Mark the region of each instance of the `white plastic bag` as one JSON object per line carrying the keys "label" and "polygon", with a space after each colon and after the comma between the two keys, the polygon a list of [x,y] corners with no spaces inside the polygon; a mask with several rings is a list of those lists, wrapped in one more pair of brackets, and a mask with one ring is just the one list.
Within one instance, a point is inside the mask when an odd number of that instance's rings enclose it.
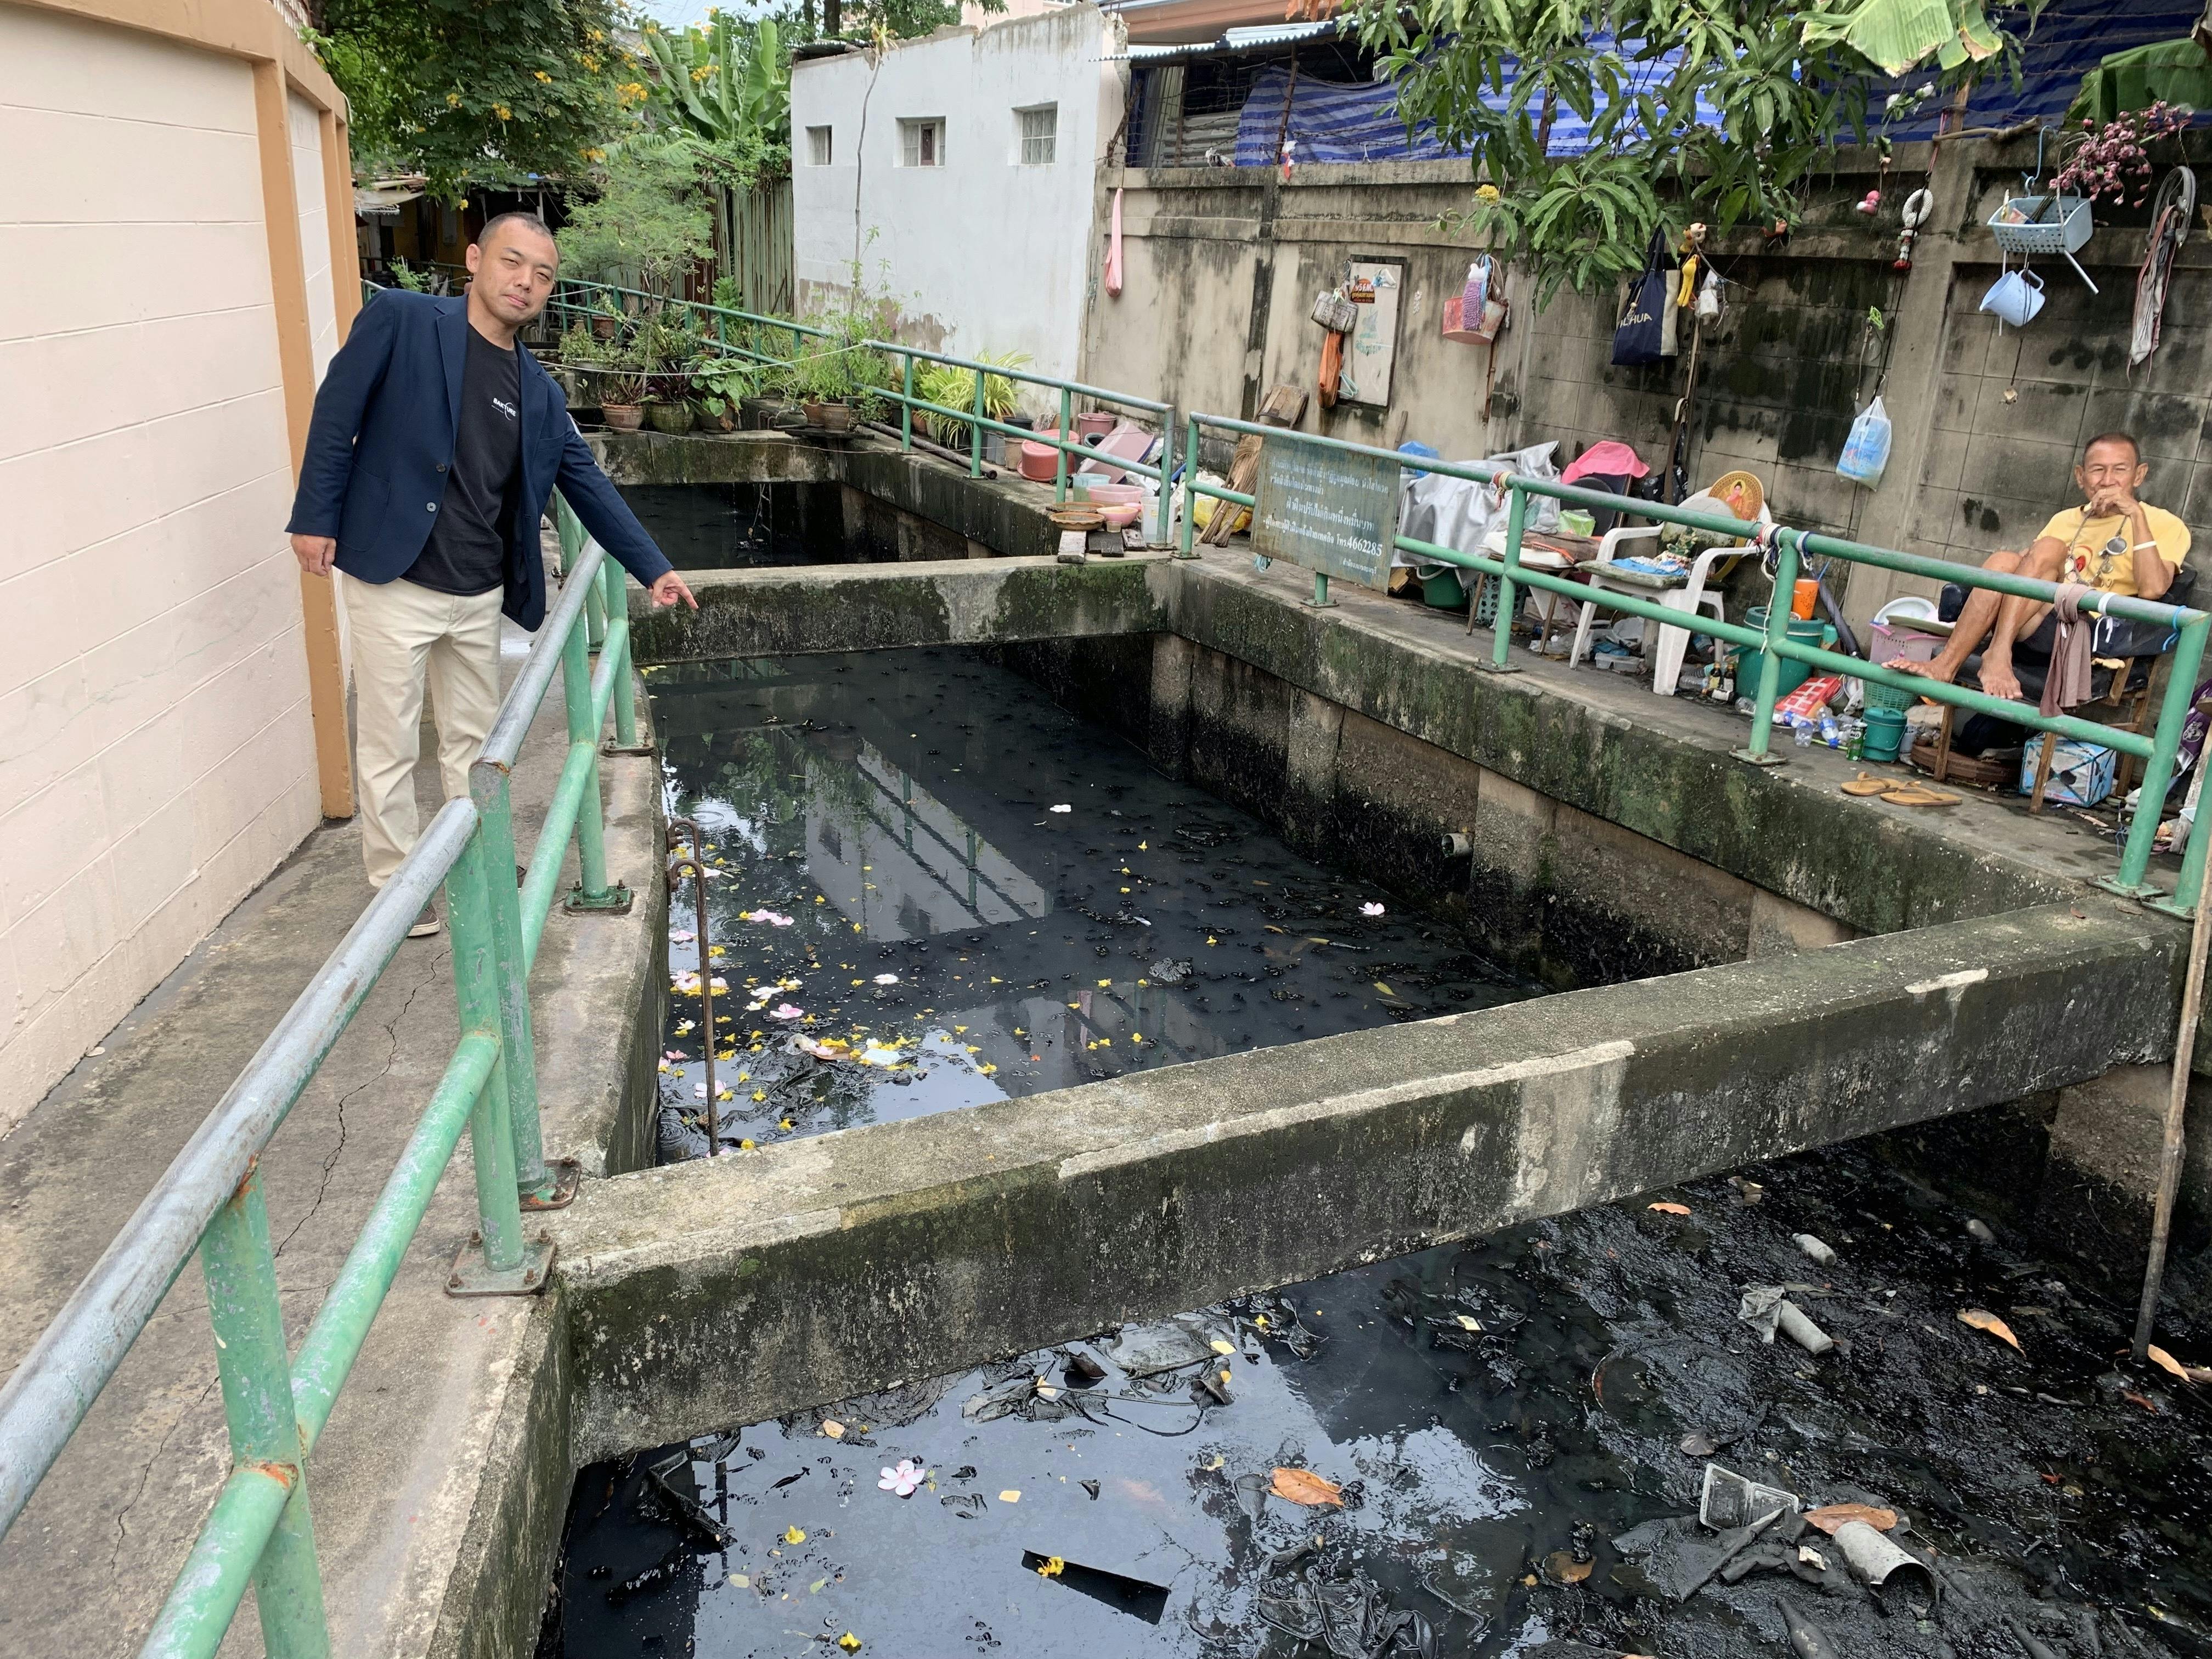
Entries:
{"label": "white plastic bag", "polygon": [[1885,470],[1892,445],[1892,424],[1879,395],[1855,419],[1836,469],[1840,476],[1869,488],[1877,485]]}

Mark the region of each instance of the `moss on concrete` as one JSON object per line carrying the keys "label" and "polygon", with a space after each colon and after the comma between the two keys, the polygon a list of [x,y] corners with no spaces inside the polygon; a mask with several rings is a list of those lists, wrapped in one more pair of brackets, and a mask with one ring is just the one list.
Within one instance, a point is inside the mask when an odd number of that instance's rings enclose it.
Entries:
{"label": "moss on concrete", "polygon": [[2167,1030],[2179,934],[2145,938],[2118,906],[2082,916],[2060,906],[1243,1054],[597,1182],[553,1225],[571,1317],[581,1456],[589,1457],[775,1415],[1138,1318],[1146,1318],[1818,1145],[2029,1095],[2158,1054]]}

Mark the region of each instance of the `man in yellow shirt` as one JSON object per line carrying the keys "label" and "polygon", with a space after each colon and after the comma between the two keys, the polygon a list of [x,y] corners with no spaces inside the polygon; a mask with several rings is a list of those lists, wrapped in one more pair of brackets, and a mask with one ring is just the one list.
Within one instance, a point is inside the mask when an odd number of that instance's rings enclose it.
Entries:
{"label": "man in yellow shirt", "polygon": [[[2078,583],[2109,593],[2157,599],[2165,595],[2191,546],[2191,532],[2175,515],[2137,499],[2149,471],[2133,436],[2111,432],[2091,440],[2073,476],[2085,504],[2055,514],[2024,554],[2000,550],[1984,562],[1984,569],[2017,573],[2046,581]],[[2032,636],[2051,611],[2048,603],[1977,588],[1971,591],[1943,652],[1926,665],[1899,660],[1887,665],[1950,683],[1987,638],[1978,675],[1981,689],[1995,696],[2019,700],[2022,692],[2011,662],[2014,645]]]}

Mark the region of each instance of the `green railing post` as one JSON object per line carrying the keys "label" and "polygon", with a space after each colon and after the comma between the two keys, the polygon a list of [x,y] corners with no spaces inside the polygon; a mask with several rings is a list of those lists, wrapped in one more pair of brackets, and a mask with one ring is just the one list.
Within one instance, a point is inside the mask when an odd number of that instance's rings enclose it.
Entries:
{"label": "green railing post", "polygon": [[[1179,557],[1197,558],[1194,550],[1195,509],[1198,482],[1198,460],[1200,451],[1200,422],[1194,412],[1188,419],[1183,456],[1183,508],[1179,536]],[[1162,494],[1166,495],[1165,481]]]}
{"label": "green railing post", "polygon": [[1508,475],[1500,481],[1508,484],[1508,516],[1504,574],[1499,577],[1498,600],[1493,621],[1492,657],[1489,668],[1497,672],[1516,672],[1510,659],[1512,625],[1519,603],[1519,584],[1516,580],[1527,511],[1527,494],[1521,483]]}
{"label": "green railing post", "polygon": [[1069,388],[1064,386],[1060,389],[1059,429],[1056,435],[1054,499],[1056,504],[1066,502],[1068,489],[1069,455],[1064,446],[1072,441],[1073,394]]}
{"label": "green railing post", "polygon": [[238,1188],[202,1236],[201,1257],[217,1350],[216,1357],[234,1462],[282,1471],[291,1492],[254,1570],[253,1581],[266,1651],[272,1659],[322,1659],[330,1649],[280,1303],[257,1158]]}
{"label": "green railing post", "polygon": [[[612,689],[610,697],[616,733],[605,752],[635,755],[653,752],[653,745],[650,738],[641,744],[636,727],[635,692],[632,678],[629,629],[623,627],[614,661]],[[599,574],[604,582],[605,603],[609,617],[626,618],[628,603],[623,568],[611,557],[604,559]]]}
{"label": "green railing post", "polygon": [[495,991],[503,1074],[514,1149],[516,1185],[522,1202],[533,1207],[551,1207],[565,1202],[543,1156],[538,1082],[535,1065],[534,1027],[528,996],[528,963],[522,929],[519,888],[513,878],[516,863],[508,772],[495,763],[480,761],[471,770],[471,795],[480,816],[476,841],[481,850],[492,949],[489,964]]}
{"label": "green railing post", "polygon": [[[2137,807],[2124,848],[2118,880],[2103,883],[2112,890],[2138,898],[2150,897],[2163,890],[2145,882],[2151,852],[2172,776],[2182,732],[2193,700],[2212,619],[2201,618],[2183,627],[2168,672],[2167,689],[2154,733],[2152,752],[2146,764]],[[2191,860],[2202,867],[2203,855],[2196,828],[2192,826],[2190,848],[2185,856],[2185,873]],[[2181,891],[2183,902],[2193,902],[2195,894]],[[2045,732],[2043,741],[2056,742],[2055,734]]]}
{"label": "green railing post", "polygon": [[564,900],[564,908],[571,913],[589,910],[628,910],[633,897],[626,889],[609,882],[605,867],[602,803],[598,764],[598,732],[593,717],[590,670],[580,631],[573,630],[563,646],[562,663],[564,701],[572,752],[580,744],[587,757],[575,828],[580,871],[580,887]]}
{"label": "green railing post", "polygon": [[1174,410],[1172,405],[1162,416],[1162,445],[1159,460],[1159,493],[1154,542],[1156,545],[1168,545],[1170,539],[1170,505],[1171,481],[1175,470],[1175,453],[1177,429]]}
{"label": "green railing post", "polygon": [[[496,933],[483,834],[480,828],[473,833],[445,881],[456,993],[462,1034],[483,1033],[502,1041],[502,1051],[472,1109],[470,1133],[479,1216],[478,1235],[458,1255],[447,1283],[449,1294],[530,1294],[542,1289],[550,1252],[542,1243],[526,1243],[522,1233],[507,1075],[510,1055],[505,1052]],[[500,873],[512,880],[512,860]]]}
{"label": "green railing post", "polygon": [[913,409],[912,404],[915,394],[915,356],[910,349],[903,355],[902,395],[901,418],[902,450],[911,453],[912,446]]}
{"label": "green railing post", "polygon": [[987,377],[982,371],[975,372],[975,386],[970,428],[970,477],[981,477],[986,404]]}
{"label": "green railing post", "polygon": [[586,603],[586,635],[589,651],[596,652],[600,647],[606,633],[607,611],[604,591],[596,582],[587,592]]}
{"label": "green railing post", "polygon": [[1766,621],[1766,644],[1763,653],[1747,747],[1735,752],[1737,757],[1757,765],[1784,764],[1786,757],[1771,752],[1774,708],[1779,698],[1779,681],[1799,567],[1802,532],[1785,529],[1776,533],[1777,564]]}

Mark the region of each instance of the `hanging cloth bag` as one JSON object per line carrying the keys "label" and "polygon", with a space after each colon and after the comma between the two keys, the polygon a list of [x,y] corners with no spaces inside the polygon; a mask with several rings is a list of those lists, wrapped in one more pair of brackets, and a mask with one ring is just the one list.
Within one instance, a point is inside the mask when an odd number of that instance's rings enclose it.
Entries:
{"label": "hanging cloth bag", "polygon": [[1666,354],[1667,323],[1673,311],[1673,285],[1669,276],[1670,259],[1663,231],[1655,234],[1644,269],[1631,283],[1627,300],[1617,324],[1611,361],[1614,366],[1632,367],[1659,362]]}

